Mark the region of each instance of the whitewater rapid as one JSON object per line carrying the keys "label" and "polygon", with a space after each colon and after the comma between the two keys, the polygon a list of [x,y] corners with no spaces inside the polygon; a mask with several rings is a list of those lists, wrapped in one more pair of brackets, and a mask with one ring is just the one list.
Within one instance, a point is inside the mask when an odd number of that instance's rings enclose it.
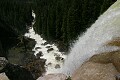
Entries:
{"label": "whitewater rapid", "polygon": [[[33,51],[35,51],[34,55],[35,55],[40,52],[41,54],[41,51],[43,56],[39,57],[45,59],[46,59],[45,67],[46,69],[46,73],[44,74],[57,73],[58,73],[58,71],[61,67],[63,64],[64,60],[66,57],[66,55],[62,54],[65,52],[60,52],[56,45],[54,44],[45,44],[47,41],[42,38],[39,34],[36,34],[33,28],[33,26],[35,22],[35,20],[34,20],[32,24],[32,27],[30,27],[28,33],[27,33],[24,35],[30,38],[35,39],[36,43],[35,48],[34,46]],[[35,19],[35,15],[34,11],[32,11],[32,15],[34,18]],[[60,60],[56,60],[56,56],[58,58],[60,58]],[[53,49],[50,51],[48,51],[48,49]]]}
{"label": "whitewater rapid", "polygon": [[71,76],[76,69],[80,67],[83,63],[84,62],[88,60],[93,56],[93,55],[98,54],[105,52],[115,51],[119,49],[118,47],[114,46],[105,46],[105,44],[109,41],[110,41],[115,38],[120,37],[120,0],[119,0],[111,6],[103,15],[102,14],[91,27],[87,29],[87,31],[81,36],[79,38],[71,49],[70,53],[65,61],[63,68],[61,69],[61,73],[68,75],[70,75]]}

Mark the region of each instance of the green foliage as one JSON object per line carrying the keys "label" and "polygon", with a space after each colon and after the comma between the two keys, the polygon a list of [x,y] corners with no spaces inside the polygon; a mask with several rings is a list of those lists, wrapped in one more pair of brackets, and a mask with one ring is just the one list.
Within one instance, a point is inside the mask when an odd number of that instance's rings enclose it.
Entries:
{"label": "green foliage", "polygon": [[[31,25],[32,19],[33,21],[31,6],[31,2],[30,4],[28,0],[0,0],[0,41],[2,44],[1,43],[2,47],[2,48],[4,52],[4,56],[6,56],[7,52],[8,54],[7,50],[12,47],[16,45],[18,42],[17,38],[19,35],[23,35],[27,30],[26,26],[27,26]],[[1,56],[3,53],[0,54]]]}
{"label": "green foliage", "polygon": [[[29,5],[26,1],[12,0],[4,0],[0,1],[0,19],[5,22],[5,23],[9,25],[9,27],[10,27],[15,31],[20,34],[23,33],[21,34],[25,33],[26,29],[26,25],[30,25],[32,20],[32,16],[30,4]],[[6,27],[5,25],[4,27]]]}
{"label": "green foliage", "polygon": [[89,27],[93,24],[100,14],[102,14],[109,6],[115,2],[116,1],[110,0],[90,0],[92,1],[86,0],[36,0],[34,4],[32,6],[36,14],[36,22],[34,26],[34,28],[36,31],[38,33],[43,35],[43,37],[49,41],[54,41],[54,40],[59,42],[60,40],[60,44],[62,41],[63,43],[67,48],[71,42],[72,43],[75,39],[76,40],[78,35],[79,35]]}

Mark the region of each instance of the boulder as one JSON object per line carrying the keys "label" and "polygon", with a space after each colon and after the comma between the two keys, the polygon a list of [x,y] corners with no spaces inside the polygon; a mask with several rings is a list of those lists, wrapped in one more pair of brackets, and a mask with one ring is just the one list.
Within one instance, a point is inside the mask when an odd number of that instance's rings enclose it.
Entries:
{"label": "boulder", "polygon": [[92,57],[91,58],[89,61],[93,61],[92,62],[105,64],[112,63],[114,65],[118,72],[120,72],[120,51],[119,50],[117,51],[108,52],[96,55],[95,55]]}
{"label": "boulder", "polygon": [[39,59],[41,58],[37,59],[39,58],[36,59],[36,57],[31,57],[25,60],[26,62],[24,65],[24,67],[30,71],[33,75],[36,80],[39,76],[43,76],[42,75],[45,71],[45,65],[46,59]]}
{"label": "boulder", "polygon": [[0,76],[0,80],[9,80],[7,76],[6,77],[5,73],[1,73]]}
{"label": "boulder", "polygon": [[54,58],[58,61],[64,61],[64,58],[60,57],[61,56],[57,56]]}
{"label": "boulder", "polygon": [[8,62],[8,60],[4,57],[0,57],[0,73],[1,71],[4,67],[5,67]]}
{"label": "boulder", "polygon": [[61,59],[61,57],[59,56],[54,58],[58,61],[62,60]]}
{"label": "boulder", "polygon": [[85,62],[80,68],[76,70],[72,77],[72,80],[116,80],[115,77],[116,73],[117,75],[118,73],[116,69],[112,63],[105,64],[97,63],[89,61],[87,62]]}
{"label": "boulder", "polygon": [[112,41],[108,41],[107,44],[107,45],[112,46],[116,46],[120,47],[120,37],[116,37],[118,38],[114,38]]}
{"label": "boulder", "polygon": [[5,73],[7,77],[11,80],[35,80],[32,75],[31,72],[24,68],[19,66],[20,65],[15,65],[8,63],[7,63],[5,67],[1,70],[0,69],[0,73],[3,72]]}
{"label": "boulder", "polygon": [[36,47],[35,50],[41,49],[41,47]]}
{"label": "boulder", "polygon": [[52,63],[50,61],[47,65],[49,66],[50,65],[51,67]]}
{"label": "boulder", "polygon": [[41,58],[39,57],[43,56],[43,54],[41,50],[40,52],[39,52],[36,54],[36,58]]}
{"label": "boulder", "polygon": [[45,76],[41,77],[40,77],[36,80],[66,80],[67,76],[66,78],[66,75],[59,73],[55,73],[57,74],[49,74]]}
{"label": "boulder", "polygon": [[46,46],[46,48],[51,48],[53,46]]}
{"label": "boulder", "polygon": [[55,66],[56,70],[58,68],[60,68],[60,66],[61,65],[57,64]]}
{"label": "boulder", "polygon": [[44,42],[46,43],[42,43],[41,45],[45,45],[44,46],[48,44],[48,42]]}
{"label": "boulder", "polygon": [[49,54],[49,52],[55,50],[53,48],[49,48],[47,51]]}
{"label": "boulder", "polygon": [[54,53],[54,57],[55,56],[59,57],[60,55],[58,53]]}

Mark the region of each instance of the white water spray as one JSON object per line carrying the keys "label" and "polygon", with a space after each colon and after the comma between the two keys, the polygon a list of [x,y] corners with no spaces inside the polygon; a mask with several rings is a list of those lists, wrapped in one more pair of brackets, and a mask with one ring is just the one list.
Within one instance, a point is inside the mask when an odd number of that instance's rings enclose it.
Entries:
{"label": "white water spray", "polygon": [[92,26],[88,29],[87,30],[81,37],[80,36],[77,42],[76,40],[76,42],[71,50],[69,55],[68,56],[68,57],[65,62],[62,70],[62,73],[69,75],[72,75],[74,71],[82,65],[82,63],[88,60],[95,54],[97,54],[105,52],[115,51],[119,49],[118,47],[114,46],[105,46],[105,43],[113,39],[113,38],[120,37],[120,0],[119,0],[109,8],[104,14],[100,16]]}

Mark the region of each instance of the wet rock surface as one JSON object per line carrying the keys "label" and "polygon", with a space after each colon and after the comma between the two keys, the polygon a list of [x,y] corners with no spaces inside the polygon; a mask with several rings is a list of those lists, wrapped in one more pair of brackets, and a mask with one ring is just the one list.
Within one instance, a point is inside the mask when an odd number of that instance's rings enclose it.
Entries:
{"label": "wet rock surface", "polygon": [[56,70],[58,68],[60,68],[60,66],[61,65],[57,64],[55,66]]}
{"label": "wet rock surface", "polygon": [[49,66],[50,65],[51,67],[52,63],[51,62],[47,64]]}
{"label": "wet rock surface", "polygon": [[46,46],[46,48],[51,48],[53,46]]}
{"label": "wet rock surface", "polygon": [[80,68],[76,70],[72,77],[72,80],[116,80],[115,77],[116,73],[117,75],[118,73],[113,64],[109,63],[110,64],[103,64],[91,62],[87,62],[83,64]]}
{"label": "wet rock surface", "polygon": [[41,47],[36,47],[35,50],[41,49]]}
{"label": "wet rock surface", "polygon": [[55,50],[53,48],[49,48],[47,51],[49,54],[49,52]]}
{"label": "wet rock surface", "polygon": [[36,58],[40,58],[42,55],[43,57],[43,55],[42,51],[40,51],[36,54]]}
{"label": "wet rock surface", "polygon": [[57,74],[49,74],[45,76],[41,77],[40,77],[36,80],[66,80],[67,76],[66,78],[66,75],[59,73],[55,73]]}
{"label": "wet rock surface", "polygon": [[54,56],[61,56],[59,54],[55,53],[54,52]]}
{"label": "wet rock surface", "polygon": [[44,42],[46,43],[42,43],[41,45],[45,45],[44,46],[48,44],[48,42]]}
{"label": "wet rock surface", "polygon": [[65,59],[59,56],[58,56],[54,58],[58,61],[64,60]]}

